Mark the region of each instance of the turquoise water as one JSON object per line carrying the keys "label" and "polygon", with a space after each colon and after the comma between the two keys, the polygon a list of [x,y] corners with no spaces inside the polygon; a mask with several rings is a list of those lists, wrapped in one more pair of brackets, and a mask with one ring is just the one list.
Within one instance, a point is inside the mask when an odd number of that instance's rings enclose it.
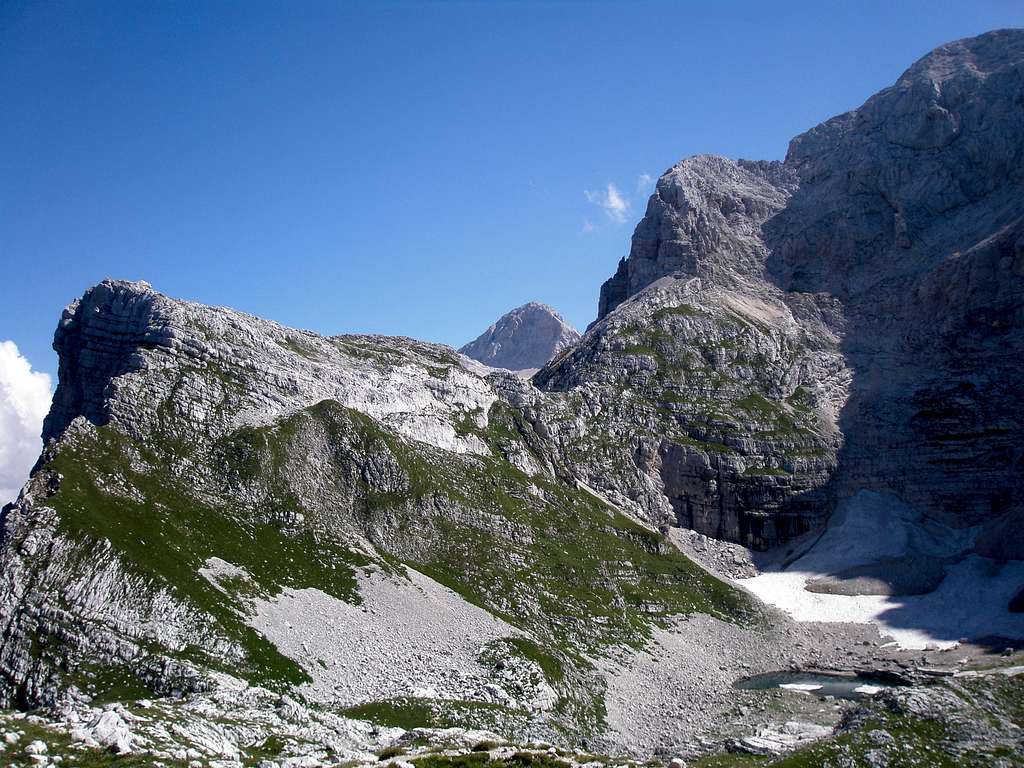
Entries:
{"label": "turquoise water", "polygon": [[894,682],[870,677],[848,677],[836,675],[795,672],[776,672],[752,676],[735,682],[735,688],[747,690],[769,690],[794,685],[813,687],[815,688],[805,691],[816,696],[832,696],[836,698],[851,699],[865,698],[873,694],[855,690],[863,686],[873,686],[882,689],[895,686]]}

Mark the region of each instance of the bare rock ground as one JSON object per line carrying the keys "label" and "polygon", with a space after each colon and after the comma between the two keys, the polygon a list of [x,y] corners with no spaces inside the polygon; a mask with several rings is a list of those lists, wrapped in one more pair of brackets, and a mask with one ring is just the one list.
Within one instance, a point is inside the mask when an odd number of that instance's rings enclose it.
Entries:
{"label": "bare rock ground", "polygon": [[770,627],[744,627],[697,614],[658,631],[643,650],[623,654],[606,665],[608,724],[620,746],[638,754],[699,754],[715,743],[723,744],[765,728],[782,728],[792,720],[833,727],[850,705],[846,702],[819,702],[816,698],[789,692],[766,693],[735,689],[734,683],[747,676],[786,669],[866,669],[891,663],[890,654],[879,650],[880,638],[870,627],[835,624],[797,624],[782,617]]}

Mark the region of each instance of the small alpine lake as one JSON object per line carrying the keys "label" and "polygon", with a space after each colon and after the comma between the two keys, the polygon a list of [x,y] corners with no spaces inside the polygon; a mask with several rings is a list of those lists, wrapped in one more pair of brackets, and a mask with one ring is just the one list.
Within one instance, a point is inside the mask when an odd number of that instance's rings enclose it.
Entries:
{"label": "small alpine lake", "polygon": [[734,687],[745,690],[772,690],[779,689],[811,694],[818,696],[829,696],[845,699],[861,699],[875,695],[886,688],[894,687],[901,684],[891,680],[878,677],[792,671],[781,671],[761,674],[743,678],[734,683]]}

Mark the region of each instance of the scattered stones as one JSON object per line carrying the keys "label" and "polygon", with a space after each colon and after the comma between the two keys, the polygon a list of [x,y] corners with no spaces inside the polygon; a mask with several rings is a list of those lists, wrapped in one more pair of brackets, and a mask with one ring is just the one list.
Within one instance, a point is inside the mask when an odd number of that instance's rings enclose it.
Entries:
{"label": "scattered stones", "polygon": [[736,750],[759,755],[775,755],[790,751],[813,741],[826,737],[832,733],[832,729],[812,723],[792,721],[788,721],[780,727],[761,728],[756,735],[744,737],[732,743]]}
{"label": "scattered stones", "polygon": [[[404,576],[379,571],[359,577],[360,600],[357,605],[337,599],[317,590],[286,590],[271,600],[258,601],[251,623],[286,655],[297,660],[314,680],[300,690],[307,699],[340,706],[411,696],[433,699],[485,701],[520,706],[490,679],[492,674],[478,659],[483,644],[519,634],[519,630],[465,601],[462,597],[414,570],[406,568]],[[320,664],[321,659],[336,659],[338,664]]]}
{"label": "scattered stones", "polygon": [[110,710],[101,713],[90,725],[92,738],[100,745],[108,747],[117,754],[129,754],[132,750],[132,744],[134,737],[127,724],[118,711]]}

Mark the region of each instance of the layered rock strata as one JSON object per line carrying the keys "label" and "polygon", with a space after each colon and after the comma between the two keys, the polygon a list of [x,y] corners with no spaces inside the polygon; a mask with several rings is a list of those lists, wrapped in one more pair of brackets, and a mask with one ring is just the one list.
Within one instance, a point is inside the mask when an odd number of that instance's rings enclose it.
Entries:
{"label": "layered rock strata", "polygon": [[[601,289],[598,318],[575,352],[552,362],[535,380],[547,390],[601,389],[604,401],[641,398],[664,415],[628,432],[631,447],[660,457],[645,472],[653,481],[626,491],[640,508],[658,507],[667,496],[680,524],[757,547],[768,546],[817,525],[837,501],[861,490],[892,492],[923,516],[954,527],[986,526],[978,548],[1001,557],[1023,557],[1022,538],[1006,539],[1024,516],[1023,390],[1019,387],[1024,330],[1024,30],[1001,30],[940,47],[913,65],[896,83],[855,109],[794,138],[784,162],[757,162],[702,156],[686,159],[662,175],[632,239],[631,252]],[[745,494],[737,491],[734,467],[777,447],[778,427],[757,429],[755,418],[735,418],[747,390],[715,385],[712,372],[749,381],[756,375],[766,411],[789,412],[795,398],[822,418],[804,427],[830,437],[790,446],[767,466],[787,472]],[[710,333],[706,323],[677,319],[667,325],[663,303],[656,299],[666,280],[693,283],[691,307],[727,319],[735,297],[774,309],[757,315],[752,334]],[[672,437],[672,431],[725,445],[728,461]],[[765,337],[791,339],[784,364],[763,349]],[[648,340],[612,344],[627,323]]]}

